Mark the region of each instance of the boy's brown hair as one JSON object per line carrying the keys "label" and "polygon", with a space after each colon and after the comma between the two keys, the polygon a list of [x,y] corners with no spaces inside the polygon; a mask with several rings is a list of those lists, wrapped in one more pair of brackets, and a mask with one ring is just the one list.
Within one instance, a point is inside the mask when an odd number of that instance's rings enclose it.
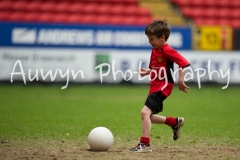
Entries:
{"label": "boy's brown hair", "polygon": [[159,38],[163,35],[165,35],[165,40],[166,42],[169,37],[170,33],[170,27],[166,19],[157,19],[159,20],[155,20],[148,25],[145,30],[145,34],[148,35],[155,35]]}

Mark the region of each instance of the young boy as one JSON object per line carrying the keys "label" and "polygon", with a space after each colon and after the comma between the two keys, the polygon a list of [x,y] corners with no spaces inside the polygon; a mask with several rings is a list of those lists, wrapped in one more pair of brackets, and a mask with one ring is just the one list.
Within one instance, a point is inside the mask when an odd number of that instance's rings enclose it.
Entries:
{"label": "young boy", "polygon": [[184,124],[184,118],[164,117],[165,116],[155,115],[163,110],[163,102],[171,93],[174,86],[174,82],[171,73],[171,69],[173,72],[173,64],[174,62],[178,64],[180,68],[178,82],[178,86],[181,91],[188,93],[189,87],[185,85],[184,80],[184,76],[185,74],[182,69],[190,65],[188,61],[176,51],[169,46],[166,42],[169,37],[170,33],[170,28],[166,20],[164,19],[162,20],[155,20],[146,27],[145,32],[149,40],[149,42],[152,46],[152,51],[149,66],[150,69],[141,68],[139,72],[141,76],[145,76],[150,74],[150,91],[144,106],[141,111],[142,123],[142,135],[140,139],[140,143],[135,147],[129,150],[136,152],[152,152],[150,145],[150,137],[151,123],[160,124],[165,124],[171,127],[173,131],[173,139],[176,141],[179,137],[181,128]]}

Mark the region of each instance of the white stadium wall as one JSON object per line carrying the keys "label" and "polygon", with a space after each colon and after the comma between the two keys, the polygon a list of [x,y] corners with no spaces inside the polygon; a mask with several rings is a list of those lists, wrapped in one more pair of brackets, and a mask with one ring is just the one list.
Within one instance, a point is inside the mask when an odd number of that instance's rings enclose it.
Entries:
{"label": "white stadium wall", "polygon": [[[0,81],[8,81],[13,83],[16,81],[21,81],[26,84],[32,81],[48,82],[52,83],[57,82],[64,82],[67,84],[62,88],[66,88],[69,82],[82,83],[91,83],[95,82],[110,83],[119,83],[123,81],[129,81],[136,84],[146,84],[150,82],[149,77],[140,77],[137,72],[140,67],[148,68],[151,51],[151,47],[145,34],[145,27],[118,26],[69,25],[53,24],[8,23],[0,23]],[[194,39],[195,35],[190,27],[171,27],[171,32],[168,43],[186,57],[192,65],[187,69],[186,81],[195,82],[200,88],[202,82],[214,82],[221,83],[223,87],[227,87],[229,83],[240,83],[240,52],[224,51],[220,50],[228,48],[221,48],[223,38],[216,41],[215,47],[209,45],[214,45],[208,41],[208,33],[212,32],[212,28],[201,28],[208,31],[205,36],[200,36],[206,38],[199,41]],[[198,49],[220,49],[217,51],[200,51],[192,50],[194,45],[193,42],[197,42],[197,44],[207,44],[207,46],[202,46]],[[178,73],[173,71],[174,79],[176,79]],[[176,65],[174,69],[179,69]]]}
{"label": "white stadium wall", "polygon": [[[108,83],[118,83],[124,81],[130,81],[137,84],[149,83],[149,78],[140,76],[136,73],[140,67],[148,68],[151,51],[141,50],[122,50],[100,49],[73,49],[65,48],[67,49],[51,48],[16,48],[0,47],[0,81],[9,81],[13,83],[16,81],[22,81],[27,84],[29,81],[56,82],[66,82],[66,87],[68,82],[85,83],[97,82]],[[217,82],[223,84],[223,86],[233,83],[240,83],[240,52],[220,51],[216,52],[200,51],[180,51],[181,54],[188,59],[191,65],[187,70],[186,80],[190,82],[197,82],[199,86],[203,82]],[[178,65],[175,65],[174,69],[178,69]],[[175,73],[175,79],[177,79],[177,73]]]}

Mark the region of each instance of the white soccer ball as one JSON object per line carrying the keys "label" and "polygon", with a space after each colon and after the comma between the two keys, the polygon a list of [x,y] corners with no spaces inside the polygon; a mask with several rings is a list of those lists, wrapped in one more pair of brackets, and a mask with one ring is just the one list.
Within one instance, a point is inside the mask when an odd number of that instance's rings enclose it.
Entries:
{"label": "white soccer ball", "polygon": [[114,141],[113,135],[110,130],[104,127],[97,127],[95,128],[89,133],[88,138],[88,143],[90,147],[93,151],[106,151],[110,149]]}

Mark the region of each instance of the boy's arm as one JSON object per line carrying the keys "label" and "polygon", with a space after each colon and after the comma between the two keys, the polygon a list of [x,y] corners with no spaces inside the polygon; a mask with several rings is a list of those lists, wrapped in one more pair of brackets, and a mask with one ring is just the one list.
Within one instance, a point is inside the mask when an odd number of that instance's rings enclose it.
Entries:
{"label": "boy's arm", "polygon": [[143,76],[149,75],[151,71],[151,69],[149,69],[141,68],[139,71],[140,75]]}
{"label": "boy's arm", "polygon": [[178,71],[180,72],[179,73],[178,84],[179,90],[184,91],[182,92],[188,93],[188,89],[191,89],[187,86],[186,85],[184,82],[184,78],[185,74],[186,71],[182,69]]}
{"label": "boy's arm", "polygon": [[163,51],[167,58],[171,60],[173,62],[174,62],[179,65],[179,68],[184,68],[190,66],[190,63],[180,54],[175,50],[171,48],[165,48]]}
{"label": "boy's arm", "polygon": [[[179,66],[179,68],[183,68],[190,66],[190,64],[183,56],[173,49],[172,48],[168,48],[164,50],[163,51],[168,58],[172,61],[178,64]],[[185,85],[184,81],[185,71],[183,71],[183,69],[179,70],[179,75],[178,84],[179,90],[184,91],[182,92],[188,93],[188,89],[190,89],[189,87]]]}

